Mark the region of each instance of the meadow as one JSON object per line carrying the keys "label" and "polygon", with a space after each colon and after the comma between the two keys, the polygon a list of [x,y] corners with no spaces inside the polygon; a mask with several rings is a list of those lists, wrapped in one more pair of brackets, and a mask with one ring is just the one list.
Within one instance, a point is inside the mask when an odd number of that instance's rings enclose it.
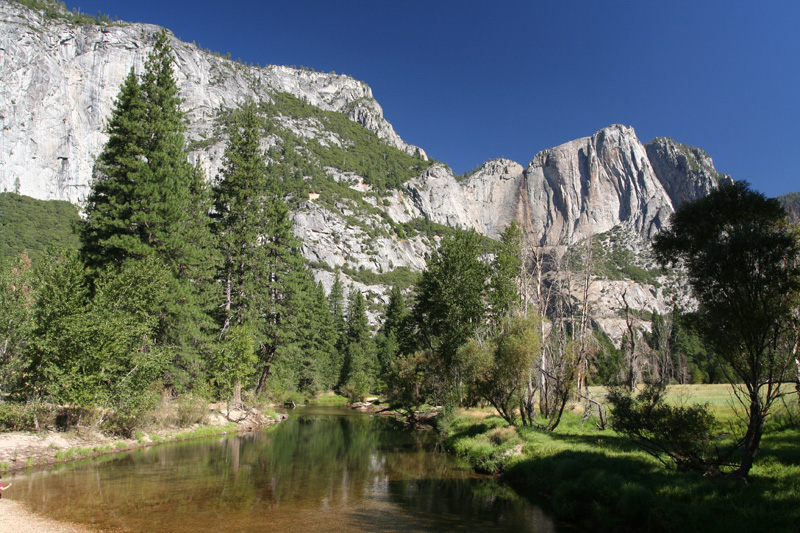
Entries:
{"label": "meadow", "polygon": [[[599,531],[697,531],[712,532],[795,531],[800,520],[800,428],[796,396],[788,395],[785,404],[779,402],[767,425],[759,455],[747,481],[724,476],[705,476],[667,468],[610,428],[599,429],[594,416],[585,420],[579,406],[566,414],[563,423],[553,432],[510,426],[490,409],[459,411],[454,417],[441,423],[447,449],[466,459],[476,470],[500,475],[522,492],[547,508],[560,520]],[[720,421],[720,447],[730,443],[737,428],[736,402],[728,385],[673,386],[667,400],[676,403],[706,403]],[[600,395],[605,391],[596,388],[592,393]]]}

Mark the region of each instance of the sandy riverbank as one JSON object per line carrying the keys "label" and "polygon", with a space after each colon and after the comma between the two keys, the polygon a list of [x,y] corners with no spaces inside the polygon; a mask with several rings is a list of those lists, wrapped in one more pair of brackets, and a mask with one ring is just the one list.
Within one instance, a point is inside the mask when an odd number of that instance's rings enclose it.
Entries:
{"label": "sandy riverbank", "polygon": [[[247,412],[225,411],[227,416],[222,416],[221,406],[212,406],[204,424],[185,428],[162,428],[143,431],[137,439],[123,439],[85,430],[77,431],[8,432],[0,434],[0,472],[4,486],[13,481],[7,473],[95,456],[121,452],[142,447],[199,437],[249,431],[281,420],[263,416],[253,410]],[[12,485],[0,499],[0,531],[11,531],[17,533],[94,533],[100,530],[88,529],[83,526],[55,521],[30,512],[22,502],[14,501]]]}
{"label": "sandy riverbank", "polygon": [[189,427],[163,427],[141,430],[135,438],[123,438],[106,435],[100,432],[85,429],[66,431],[47,430],[38,432],[12,432],[0,433],[0,474],[51,464],[123,451],[168,442],[226,433],[248,431],[280,421],[264,415],[253,409],[247,411],[229,410],[218,404],[212,404],[209,408],[209,412],[202,424],[195,424]]}
{"label": "sandy riverbank", "polygon": [[[0,501],[0,530],[18,533],[96,533],[100,530],[91,530],[82,526],[55,521],[32,513],[20,502],[11,500],[4,496]],[[13,487],[9,491],[13,490]]]}

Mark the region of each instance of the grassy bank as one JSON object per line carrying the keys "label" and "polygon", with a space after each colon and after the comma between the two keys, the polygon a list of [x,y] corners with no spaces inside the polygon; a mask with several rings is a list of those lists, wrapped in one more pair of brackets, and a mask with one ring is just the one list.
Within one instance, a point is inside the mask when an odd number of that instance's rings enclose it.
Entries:
{"label": "grassy bank", "polygon": [[[761,452],[748,482],[720,477],[711,478],[667,469],[653,458],[637,449],[611,429],[599,430],[591,420],[582,424],[578,414],[570,413],[555,433],[547,433],[531,429],[510,427],[499,417],[486,410],[462,412],[443,426],[447,448],[465,458],[479,471],[499,473],[518,489],[544,503],[557,518],[600,531],[697,531],[712,532],[795,531],[800,520],[800,429],[773,423],[764,436]],[[696,391],[699,398],[715,407],[724,418],[732,419],[723,387]],[[684,389],[673,397],[674,401],[691,400],[692,390]]]}

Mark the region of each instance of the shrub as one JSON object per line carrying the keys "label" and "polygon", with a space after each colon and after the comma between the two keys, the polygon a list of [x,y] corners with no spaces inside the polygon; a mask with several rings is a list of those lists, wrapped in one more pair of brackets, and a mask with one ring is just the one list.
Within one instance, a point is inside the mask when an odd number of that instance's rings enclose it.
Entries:
{"label": "shrub", "polygon": [[201,424],[205,422],[208,414],[208,402],[203,398],[188,394],[182,396],[175,401],[175,423],[178,427],[182,428],[197,424]]}
{"label": "shrub", "polygon": [[19,431],[31,429],[35,426],[36,412],[35,407],[29,404],[2,402],[0,405],[0,430],[5,431]]}
{"label": "shrub", "polygon": [[717,456],[714,444],[713,431],[716,421],[708,409],[708,404],[698,404],[682,406],[671,406],[664,402],[664,387],[660,385],[650,384],[636,395],[620,388],[612,388],[606,398],[612,407],[611,424],[614,429],[627,437],[643,450],[667,466],[674,465],[678,470],[708,473],[718,472],[720,466],[724,464],[726,458]]}

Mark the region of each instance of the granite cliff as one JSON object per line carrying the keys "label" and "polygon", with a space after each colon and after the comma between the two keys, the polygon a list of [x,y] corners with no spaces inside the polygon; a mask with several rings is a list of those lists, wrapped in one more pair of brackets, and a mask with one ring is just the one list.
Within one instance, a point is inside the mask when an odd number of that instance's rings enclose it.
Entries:
{"label": "granite cliff", "polygon": [[[162,28],[146,24],[76,25],[65,19],[53,19],[15,3],[4,0],[0,4],[0,182],[0,190],[17,190],[22,194],[42,199],[59,199],[79,203],[84,200],[89,189],[93,160],[107,140],[104,126],[122,82],[132,67],[141,72],[155,35]],[[219,110],[233,108],[249,100],[259,101],[276,92],[288,92],[322,109],[340,112],[373,131],[388,144],[410,153],[424,153],[418,148],[406,144],[383,117],[382,110],[366,84],[346,76],[300,70],[282,66],[255,67],[242,64],[173,38],[176,75],[187,113],[189,141],[201,141],[213,136],[214,120]],[[211,176],[215,176],[216,168],[197,153]]]}

